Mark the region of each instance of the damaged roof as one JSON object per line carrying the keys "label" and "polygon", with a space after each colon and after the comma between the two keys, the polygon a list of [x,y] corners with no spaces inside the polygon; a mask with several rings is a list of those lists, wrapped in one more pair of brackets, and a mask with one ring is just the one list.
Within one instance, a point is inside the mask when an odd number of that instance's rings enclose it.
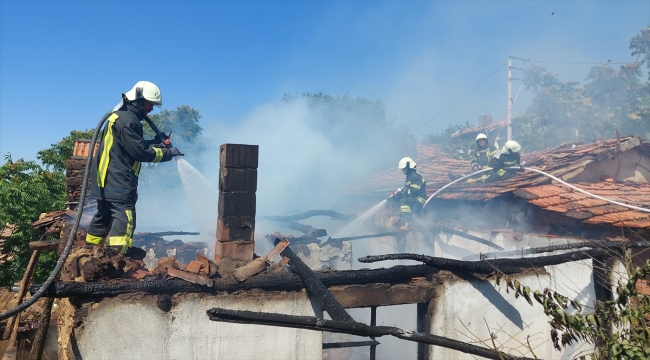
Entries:
{"label": "damaged roof", "polygon": [[[585,195],[560,184],[549,184],[540,186],[515,190],[514,194],[524,199],[529,203],[548,211],[559,212],[566,216],[574,218],[590,224],[604,224],[637,228],[650,228],[650,213],[633,210]],[[598,183],[577,183],[576,186],[593,194],[605,197],[612,200],[637,206],[650,208],[650,184],[638,184],[629,182],[621,184],[610,182],[600,182]]]}
{"label": "damaged roof", "polygon": [[[617,139],[601,140],[588,144],[565,144],[555,147],[522,155],[522,165],[538,169],[563,180],[568,181],[584,171],[586,166],[592,163],[616,158],[617,154],[634,149],[641,155],[650,156],[650,143],[635,136],[621,137],[617,145]],[[527,196],[536,201],[535,189],[542,191],[553,189],[567,197],[575,197],[584,202],[576,202],[573,206],[584,206],[588,208],[603,206],[600,202],[585,204],[581,194],[573,192],[564,186],[558,185],[542,186],[553,183],[548,177],[528,171],[521,171],[512,177],[498,182],[469,184],[462,182],[452,185],[436,196],[437,199],[473,201],[488,201],[506,193],[513,193],[524,198]],[[417,171],[427,180],[427,192],[430,196],[437,190],[450,183],[449,172],[460,174],[470,172],[470,162],[452,158],[435,146],[418,145]],[[609,211],[588,216],[588,210],[565,209],[560,207],[554,208],[557,204],[542,206],[540,202],[528,201],[551,211],[559,211],[587,222],[612,224],[619,226],[650,227],[643,212],[621,211],[622,207],[614,207],[600,208],[592,211]],[[650,191],[647,184],[618,184],[597,179],[595,183],[589,183],[585,190],[593,189],[596,194],[619,196],[622,202],[629,202],[637,206],[650,207],[647,202],[650,197],[650,192],[644,192],[645,195],[635,196],[636,191]],[[373,176],[348,190],[353,194],[387,192],[403,185],[404,176],[396,167]],[[546,196],[540,195],[539,201]]]}

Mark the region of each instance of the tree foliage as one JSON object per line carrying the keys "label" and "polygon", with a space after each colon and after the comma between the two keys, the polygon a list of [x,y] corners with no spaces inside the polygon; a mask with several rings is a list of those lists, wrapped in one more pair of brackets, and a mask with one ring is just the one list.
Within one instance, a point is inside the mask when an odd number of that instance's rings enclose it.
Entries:
{"label": "tree foliage", "polygon": [[470,149],[476,148],[476,143],[470,139],[459,137],[451,137],[451,135],[458,131],[471,127],[468,121],[463,125],[447,125],[449,127],[437,133],[431,133],[425,136],[421,143],[428,145],[439,145],[442,150],[454,158],[462,160],[470,160]]}
{"label": "tree foliage", "polygon": [[[23,276],[31,254],[28,247],[29,241],[39,240],[41,234],[30,226],[32,222],[36,221],[41,213],[63,209],[65,205],[65,179],[62,171],[48,171],[32,161],[25,161],[21,159],[13,161],[10,155],[5,155],[6,163],[0,167],[0,196],[2,203],[0,210],[0,228],[8,227],[12,229],[10,237],[4,238],[0,248],[0,254],[7,255],[8,259],[0,264],[0,285],[4,286],[9,285]],[[54,266],[56,259],[56,252],[45,252],[40,258],[35,275],[34,281],[43,281]]]}
{"label": "tree foliage", "polygon": [[347,148],[352,151],[358,149],[367,150],[382,168],[393,166],[400,158],[408,155],[415,156],[416,152],[416,139],[407,126],[398,124],[395,118],[387,118],[384,102],[380,100],[372,100],[359,97],[353,98],[349,94],[333,96],[320,93],[305,93],[299,96],[285,93],[283,97],[283,102],[291,102],[299,99],[304,100],[316,115],[311,120],[311,126],[326,136],[334,146]]}
{"label": "tree foliage", "polygon": [[[150,118],[158,128],[168,134],[173,133],[172,141],[180,140],[183,142],[191,141],[201,135],[203,128],[198,124],[201,117],[199,111],[187,105],[180,105],[174,110],[162,110],[160,113],[151,115]],[[144,129],[144,134],[146,138],[152,138],[156,135],[149,126],[145,124]]]}
{"label": "tree foliage", "polygon": [[91,139],[95,130],[85,130],[83,131],[71,131],[70,134],[55,144],[52,144],[49,149],[44,149],[38,152],[37,157],[48,169],[51,166],[54,171],[64,171],[66,167],[66,161],[73,155],[74,143],[76,139]]}
{"label": "tree foliage", "polygon": [[525,71],[524,86],[535,94],[530,106],[525,112],[513,120],[513,136],[529,150],[536,150],[566,142],[591,141],[595,139],[614,138],[616,128],[623,134],[645,134],[650,128],[650,83],[642,81],[643,75],[640,67],[648,60],[650,45],[650,30],[645,29],[631,40],[630,47],[633,55],[643,56],[642,60],[622,65],[618,70],[608,63],[593,67],[586,78],[587,83],[582,86],[576,81],[562,81],[554,74],[547,72],[545,68],[534,64]]}
{"label": "tree foliage", "polygon": [[619,285],[616,292],[616,299],[608,301],[596,301],[594,308],[586,313],[582,313],[583,307],[576,301],[572,300],[557,292],[548,289],[531,291],[530,286],[524,286],[518,281],[506,276],[507,288],[513,289],[516,297],[523,296],[532,307],[533,299],[543,307],[545,315],[549,316],[552,329],[550,335],[556,349],[560,351],[564,348],[578,342],[586,342],[599,346],[594,353],[580,356],[581,360],[591,359],[640,360],[650,359],[650,296],[638,293],[636,284],[650,275],[650,260],[642,267],[633,266],[628,270],[629,280],[625,285]]}

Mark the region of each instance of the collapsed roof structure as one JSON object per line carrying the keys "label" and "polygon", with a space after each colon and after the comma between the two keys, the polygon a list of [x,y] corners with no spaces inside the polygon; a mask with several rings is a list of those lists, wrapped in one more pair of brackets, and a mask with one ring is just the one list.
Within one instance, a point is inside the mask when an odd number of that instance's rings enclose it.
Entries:
{"label": "collapsed roof structure", "polygon": [[[362,355],[374,360],[378,352],[391,350],[377,341],[383,334],[418,343],[412,355],[418,359],[463,359],[470,354],[486,358],[530,358],[533,352],[543,358],[568,358],[591,347],[583,343],[556,353],[548,336],[550,328],[544,310],[517,299],[499,279],[502,274],[522,284],[553,288],[586,307],[610,298],[618,281],[625,281],[625,244],[637,244],[636,260],[644,260],[650,222],[649,214],[585,196],[538,174],[524,171],[509,179],[491,184],[456,184],[446,189],[428,205],[419,230],[375,234],[321,242],[327,232],[301,227],[311,247],[300,253],[299,241],[277,234],[268,237],[278,239],[275,251],[253,260],[254,211],[251,215],[250,194],[238,200],[231,194],[220,195],[217,248],[222,248],[215,258],[207,259],[198,247],[187,252],[197,258],[184,264],[166,248],[174,244],[144,233],[149,240],[139,244],[150,251],[149,264],[104,250],[79,247],[69,258],[61,278],[44,296],[59,299],[59,358],[91,357],[206,358],[322,359],[324,350],[330,359],[360,357],[349,348],[370,346],[370,352]],[[634,136],[587,144],[567,144],[522,156],[526,166],[532,166],[595,194],[643,208],[650,208],[650,143]],[[435,257],[410,254],[386,255],[386,247],[367,247],[361,262],[407,259],[419,261],[424,265],[401,264],[388,268],[349,270],[324,269],[303,261],[332,243],[349,249],[363,241],[381,244],[409,243],[413,250],[430,249]],[[469,169],[469,162],[449,158],[435,147],[418,146],[418,171],[426,178],[429,194],[449,183],[448,172]],[[378,200],[404,181],[399,171],[390,169],[348,190],[362,198]],[[413,303],[415,314],[401,313],[400,317],[415,318],[416,332],[378,325],[384,307]],[[239,190],[257,181],[245,178],[256,171],[221,171],[220,185],[226,183]],[[341,340],[323,343],[323,331],[370,337],[368,341]],[[370,308],[368,325],[351,318],[345,308]],[[70,204],[80,190],[74,177],[69,177]],[[222,152],[221,165],[235,159],[250,163],[245,153],[229,157]],[[400,358],[412,354],[400,346]],[[227,173],[239,177],[228,184]],[[639,283],[639,291],[647,291],[647,285]],[[83,232],[76,237],[83,245]],[[325,310],[332,320],[324,319]]]}

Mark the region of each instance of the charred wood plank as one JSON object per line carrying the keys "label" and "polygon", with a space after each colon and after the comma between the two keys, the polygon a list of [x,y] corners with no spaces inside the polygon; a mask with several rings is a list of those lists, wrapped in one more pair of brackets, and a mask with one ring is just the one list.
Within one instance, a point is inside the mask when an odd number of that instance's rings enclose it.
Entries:
{"label": "charred wood plank", "polygon": [[[141,292],[153,294],[171,294],[183,292],[190,293],[215,293],[219,292],[258,289],[269,291],[293,291],[303,289],[304,285],[298,275],[282,272],[278,274],[260,274],[242,282],[238,282],[234,280],[214,279],[214,285],[209,288],[205,286],[193,284],[180,280],[123,281],[118,283],[64,282],[58,282],[54,284],[45,292],[44,296],[62,297],[94,296],[113,296],[119,294]],[[435,273],[437,270],[425,265],[416,265],[406,266],[401,265],[388,268],[365,270],[350,270],[331,272],[315,272],[314,275],[327,286],[344,285],[358,285],[374,283],[400,283],[415,277],[420,277]],[[33,293],[39,289],[41,285],[35,285],[29,289]]]}
{"label": "charred wood plank", "polygon": [[294,215],[288,216],[265,216],[264,218],[268,220],[279,222],[289,222],[302,220],[310,218],[316,216],[328,216],[332,219],[337,220],[351,221],[357,218],[353,215],[342,214],[332,210],[311,210],[305,212]]}
{"label": "charred wood plank", "polygon": [[465,233],[465,232],[453,229],[446,227],[436,226],[432,226],[431,229],[434,230],[459,236],[467,239],[475,241],[493,248],[500,250],[505,250],[504,248],[489,241],[479,237]]}
{"label": "charred wood plank", "polygon": [[294,230],[298,231],[306,235],[307,237],[314,238],[325,236],[327,236],[327,231],[324,229],[317,229],[311,226],[299,223],[300,222],[290,222],[283,225],[283,227]]}
{"label": "charred wood plank", "polygon": [[281,255],[289,259],[289,266],[298,274],[305,286],[309,294],[315,297],[328,313],[332,319],[336,320],[354,322],[352,318],[326,287],[315,275],[309,267],[294,253],[290,247],[286,247],[282,250]]}
{"label": "charred wood plank", "polygon": [[374,346],[379,345],[380,343],[376,341],[372,340],[374,341],[369,341],[347,342],[325,343],[322,344],[322,349],[342,348],[353,347]]}
{"label": "charred wood plank", "polygon": [[369,263],[388,260],[413,260],[423,262],[429,266],[443,270],[454,271],[462,271],[483,274],[489,274],[495,271],[499,271],[507,274],[521,272],[525,269],[535,268],[559,264],[587,259],[602,255],[601,250],[588,250],[586,251],[577,251],[564,254],[528,258],[510,259],[501,259],[478,261],[466,261],[415,254],[393,254],[361,257],[357,260],[364,263]]}
{"label": "charred wood plank", "polygon": [[642,243],[638,242],[622,244],[618,243],[614,243],[598,240],[594,240],[592,241],[578,242],[574,243],[555,245],[518,250],[511,251],[495,252],[472,255],[463,258],[463,260],[473,260],[482,257],[497,258],[511,256],[520,256],[550,252],[583,248],[598,249],[620,249],[623,247],[633,248],[650,247],[650,243]]}
{"label": "charred wood plank", "polygon": [[338,242],[356,240],[370,238],[375,238],[389,236],[394,236],[400,234],[400,232],[385,232],[387,233],[382,233],[376,234],[366,235],[347,237],[337,238],[333,238],[329,237],[326,243],[331,242]]}
{"label": "charred wood plank", "polygon": [[59,241],[55,241],[32,241],[28,243],[30,250],[50,250],[57,249],[59,245]]}
{"label": "charred wood plank", "polygon": [[45,302],[43,312],[40,317],[39,322],[38,328],[33,340],[32,348],[30,354],[30,360],[40,360],[42,357],[49,328],[50,324],[51,313],[53,305],[55,299],[52,297],[48,297]]}
{"label": "charred wood plank", "polygon": [[431,334],[408,331],[396,327],[380,326],[369,326],[363,323],[322,319],[315,317],[289,315],[270,313],[261,313],[249,311],[242,311],[214,308],[206,311],[210,320],[237,323],[254,324],[294,328],[350,334],[360,336],[380,337],[386,335],[393,336],[405,340],[439,346],[486,358],[498,360],[505,359],[512,360],[516,359],[533,360],[529,358],[510,355],[491,349],[477,346],[463,342]]}

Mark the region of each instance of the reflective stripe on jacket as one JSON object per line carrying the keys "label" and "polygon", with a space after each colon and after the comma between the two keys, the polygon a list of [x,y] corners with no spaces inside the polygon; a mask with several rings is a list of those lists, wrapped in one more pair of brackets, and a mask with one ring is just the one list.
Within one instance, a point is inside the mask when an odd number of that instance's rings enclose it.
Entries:
{"label": "reflective stripe on jacket", "polygon": [[168,149],[153,147],[143,138],[143,128],[141,122],[144,118],[135,107],[129,104],[115,112],[109,117],[103,133],[98,151],[93,160],[92,172],[93,171],[91,190],[91,195],[102,200],[135,203],[137,199],[138,178],[142,162],[164,162],[172,159],[171,151]]}
{"label": "reflective stripe on jacket", "polygon": [[477,165],[480,168],[484,168],[488,167],[492,158],[498,150],[494,147],[487,146],[483,149],[478,149],[474,150],[471,154],[471,166]]}
{"label": "reflective stripe on jacket", "polygon": [[421,175],[416,172],[418,171],[412,170],[407,176],[405,181],[404,192],[405,196],[413,197],[414,198],[423,205],[426,201],[427,194],[426,193],[426,182]]}

